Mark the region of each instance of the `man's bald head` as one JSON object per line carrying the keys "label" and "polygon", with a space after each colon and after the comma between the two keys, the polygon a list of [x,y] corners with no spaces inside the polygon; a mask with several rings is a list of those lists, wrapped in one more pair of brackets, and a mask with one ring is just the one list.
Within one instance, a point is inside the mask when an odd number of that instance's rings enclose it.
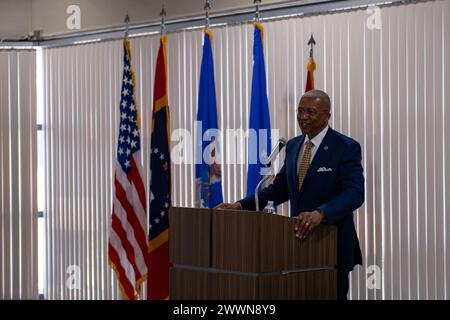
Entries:
{"label": "man's bald head", "polygon": [[297,110],[297,120],[301,129],[303,134],[307,134],[310,139],[312,139],[328,125],[328,121],[331,116],[330,110],[331,108],[330,98],[326,93],[320,90],[312,90],[305,93],[300,100]]}
{"label": "man's bald head", "polygon": [[321,105],[328,111],[330,112],[331,108],[331,103],[328,94],[321,90],[311,90],[307,92],[302,96],[302,100],[304,98],[308,98],[317,99],[319,100]]}

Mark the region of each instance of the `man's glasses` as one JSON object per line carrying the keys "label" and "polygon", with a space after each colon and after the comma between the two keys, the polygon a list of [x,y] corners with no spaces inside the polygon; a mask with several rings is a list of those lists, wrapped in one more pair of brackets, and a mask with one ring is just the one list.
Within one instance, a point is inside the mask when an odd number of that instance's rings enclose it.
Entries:
{"label": "man's glasses", "polygon": [[327,110],[318,110],[310,108],[297,108],[297,115],[301,116],[302,115],[308,115],[309,117],[313,117],[318,115],[321,112],[327,112]]}

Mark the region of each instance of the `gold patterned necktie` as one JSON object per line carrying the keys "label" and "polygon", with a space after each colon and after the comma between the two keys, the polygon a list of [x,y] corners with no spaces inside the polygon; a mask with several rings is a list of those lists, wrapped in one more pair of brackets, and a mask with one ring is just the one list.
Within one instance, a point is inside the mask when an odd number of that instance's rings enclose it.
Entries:
{"label": "gold patterned necktie", "polygon": [[310,164],[311,158],[311,151],[313,144],[309,139],[305,144],[305,148],[301,162],[298,171],[298,178],[299,192],[301,189],[301,187],[305,176]]}

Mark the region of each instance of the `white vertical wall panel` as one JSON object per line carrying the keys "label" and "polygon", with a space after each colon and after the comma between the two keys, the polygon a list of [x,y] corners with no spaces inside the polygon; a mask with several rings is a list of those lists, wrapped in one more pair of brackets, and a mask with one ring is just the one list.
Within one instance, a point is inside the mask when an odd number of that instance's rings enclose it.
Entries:
{"label": "white vertical wall panel", "polygon": [[36,54],[34,50],[0,50],[0,299],[36,299],[38,294],[37,271],[37,161],[36,90]]}

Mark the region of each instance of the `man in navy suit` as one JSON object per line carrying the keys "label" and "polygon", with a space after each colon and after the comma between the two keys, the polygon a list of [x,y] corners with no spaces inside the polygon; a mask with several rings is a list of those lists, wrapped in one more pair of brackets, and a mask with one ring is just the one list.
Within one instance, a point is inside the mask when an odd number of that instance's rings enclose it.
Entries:
{"label": "man in navy suit", "polygon": [[[353,219],[353,211],[360,207],[364,201],[364,182],[363,169],[361,163],[361,148],[358,142],[330,128],[328,122],[331,116],[330,110],[331,106],[329,97],[325,92],[318,90],[312,90],[302,96],[297,109],[297,119],[303,134],[288,141],[286,148],[286,155],[284,164],[275,178],[273,184],[259,192],[259,208],[264,208],[269,200],[273,201],[276,206],[290,199],[291,206],[291,216],[297,218],[294,233],[300,239],[305,239],[313,229],[322,223],[336,225],[338,229],[337,279],[337,299],[342,300],[347,299],[349,284],[348,276],[356,264],[362,264],[362,257]],[[237,202],[228,204],[224,203],[218,206],[219,209],[233,209],[256,210],[254,197],[247,197]]]}

